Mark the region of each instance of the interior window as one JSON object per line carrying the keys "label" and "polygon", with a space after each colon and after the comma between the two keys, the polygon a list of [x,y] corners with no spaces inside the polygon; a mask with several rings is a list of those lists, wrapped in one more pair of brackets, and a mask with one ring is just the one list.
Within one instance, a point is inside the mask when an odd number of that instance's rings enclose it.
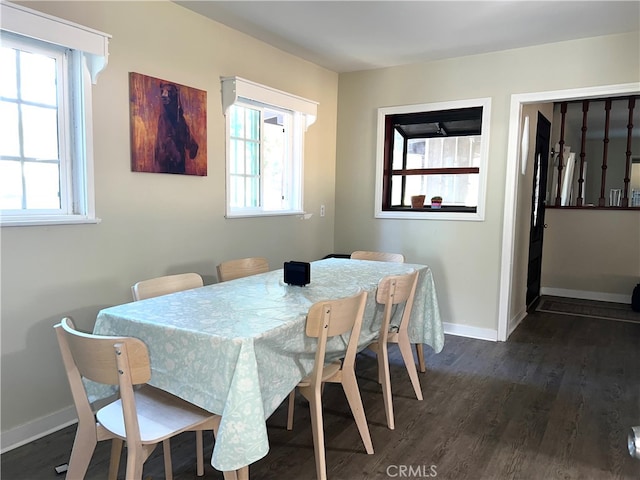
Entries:
{"label": "interior window", "polygon": [[477,101],[384,108],[379,109],[378,128],[378,187],[379,196],[376,200],[377,217],[418,217],[449,218],[450,213],[454,219],[482,219],[488,143],[489,99]]}

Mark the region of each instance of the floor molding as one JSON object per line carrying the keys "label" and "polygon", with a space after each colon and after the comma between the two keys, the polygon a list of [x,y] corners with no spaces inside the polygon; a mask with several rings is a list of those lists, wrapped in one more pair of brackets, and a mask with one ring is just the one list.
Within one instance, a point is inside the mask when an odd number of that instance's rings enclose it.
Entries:
{"label": "floor molding", "polygon": [[626,295],[601,292],[575,290],[546,287],[541,287],[540,292],[541,295],[548,295],[552,296],[572,298],[600,301],[631,304],[631,294]]}
{"label": "floor molding", "polygon": [[77,416],[75,407],[71,406],[67,408],[37,419],[33,421],[19,426],[1,433],[0,438],[1,447],[0,452],[2,454],[62,429],[77,422]]}
{"label": "floor molding", "polygon": [[483,340],[494,341],[494,342],[498,340],[498,334],[497,330],[470,326],[443,322],[444,333],[452,335],[465,337]]}

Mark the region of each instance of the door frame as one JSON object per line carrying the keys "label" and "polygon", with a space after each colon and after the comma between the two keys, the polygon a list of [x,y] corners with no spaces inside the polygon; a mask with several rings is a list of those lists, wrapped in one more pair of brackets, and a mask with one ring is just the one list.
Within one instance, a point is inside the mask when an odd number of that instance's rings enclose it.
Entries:
{"label": "door frame", "polygon": [[[520,132],[522,128],[522,107],[527,104],[556,102],[560,101],[604,97],[611,95],[619,95],[640,93],[640,82],[561,90],[537,92],[511,95],[505,187],[505,196],[503,216],[503,227],[499,294],[498,325],[498,341],[505,341],[526,315],[526,305],[513,314],[510,311],[512,292],[512,281],[515,252],[514,244],[517,209],[518,188],[533,188],[529,186],[521,185],[519,171]],[[523,282],[526,286],[526,277]]]}

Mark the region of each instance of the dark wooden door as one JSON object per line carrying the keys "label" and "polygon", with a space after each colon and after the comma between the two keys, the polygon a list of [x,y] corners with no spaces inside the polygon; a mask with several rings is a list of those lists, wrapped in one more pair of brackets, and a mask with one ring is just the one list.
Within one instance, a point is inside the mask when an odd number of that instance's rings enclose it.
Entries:
{"label": "dark wooden door", "polygon": [[544,229],[545,205],[551,126],[550,122],[538,111],[534,160],[534,168],[532,198],[532,205],[530,225],[530,236],[526,300],[528,310],[534,307],[540,295],[542,260],[542,250]]}

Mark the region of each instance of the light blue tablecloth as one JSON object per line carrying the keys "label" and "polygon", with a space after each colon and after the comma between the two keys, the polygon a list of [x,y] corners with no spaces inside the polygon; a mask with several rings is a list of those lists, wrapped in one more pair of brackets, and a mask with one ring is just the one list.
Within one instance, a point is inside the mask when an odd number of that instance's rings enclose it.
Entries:
{"label": "light blue tablecloth", "polygon": [[[435,352],[440,352],[445,342],[431,270],[423,265],[332,258],[311,263],[311,284],[303,287],[285,285],[281,269],[262,274],[104,309],[99,312],[94,330],[96,334],[139,337],[149,346],[152,368],[151,384],[223,416],[212,456],[212,465],[219,470],[234,470],[264,457],[269,448],[265,421],[283,401],[300,380],[313,369],[316,339],[307,338],[304,332],[306,312],[314,302],[353,295],[363,289],[369,292],[361,336],[359,342],[364,347],[376,337],[381,323],[382,308],[375,303],[376,284],[384,275],[405,273],[418,269],[420,274],[409,331],[411,342],[430,345]],[[346,339],[336,338],[328,347],[337,358],[344,351]]]}

